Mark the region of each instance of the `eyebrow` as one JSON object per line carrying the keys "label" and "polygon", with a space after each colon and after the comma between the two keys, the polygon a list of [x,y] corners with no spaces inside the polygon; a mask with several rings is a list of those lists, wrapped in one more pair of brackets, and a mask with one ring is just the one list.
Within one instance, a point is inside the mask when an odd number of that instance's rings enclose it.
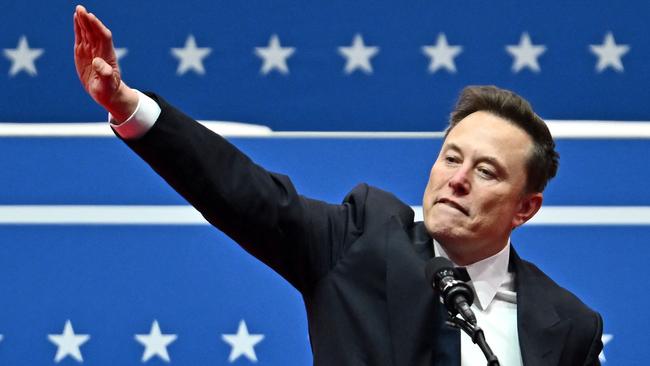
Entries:
{"label": "eyebrow", "polygon": [[443,151],[445,151],[451,149],[456,150],[459,152],[461,151],[460,147],[454,143],[452,142],[450,143],[445,143],[443,147]]}
{"label": "eyebrow", "polygon": [[[488,156],[482,156],[478,159],[480,163],[481,162],[487,162],[493,165],[498,170],[500,175],[507,175],[506,169],[505,169],[503,164],[496,158],[492,156],[486,155]],[[460,153],[463,150],[456,144],[452,142],[445,144],[443,151],[454,150]]]}

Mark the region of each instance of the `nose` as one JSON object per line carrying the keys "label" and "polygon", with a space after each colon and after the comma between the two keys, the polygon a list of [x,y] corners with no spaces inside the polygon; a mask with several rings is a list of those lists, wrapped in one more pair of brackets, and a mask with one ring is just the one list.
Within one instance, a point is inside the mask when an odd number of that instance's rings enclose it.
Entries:
{"label": "nose", "polygon": [[469,173],[467,168],[463,166],[457,169],[454,173],[449,180],[448,184],[451,189],[455,195],[465,195],[470,192],[471,186],[468,176]]}

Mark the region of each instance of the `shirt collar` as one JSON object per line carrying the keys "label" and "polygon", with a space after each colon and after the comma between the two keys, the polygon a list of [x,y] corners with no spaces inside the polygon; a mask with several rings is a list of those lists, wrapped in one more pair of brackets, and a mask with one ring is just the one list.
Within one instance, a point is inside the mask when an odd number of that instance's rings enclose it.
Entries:
{"label": "shirt collar", "polygon": [[[476,304],[480,309],[485,311],[495,297],[500,287],[508,278],[508,267],[510,251],[510,239],[506,245],[499,253],[482,260],[466,266],[465,267],[471,279],[469,283],[474,289],[477,298]],[[435,255],[449,259],[448,255],[442,246],[434,239],[433,242]],[[455,262],[454,266],[458,266]]]}

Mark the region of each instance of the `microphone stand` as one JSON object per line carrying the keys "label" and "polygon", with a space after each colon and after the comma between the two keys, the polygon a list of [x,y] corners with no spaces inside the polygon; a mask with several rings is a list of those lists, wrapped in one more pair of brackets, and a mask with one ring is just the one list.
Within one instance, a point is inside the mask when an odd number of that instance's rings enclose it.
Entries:
{"label": "microphone stand", "polygon": [[488,366],[500,366],[498,359],[494,354],[485,339],[484,334],[481,328],[468,322],[463,319],[459,317],[453,316],[450,314],[447,324],[452,327],[462,329],[471,339],[473,343],[477,344],[482,351],[486,358]]}

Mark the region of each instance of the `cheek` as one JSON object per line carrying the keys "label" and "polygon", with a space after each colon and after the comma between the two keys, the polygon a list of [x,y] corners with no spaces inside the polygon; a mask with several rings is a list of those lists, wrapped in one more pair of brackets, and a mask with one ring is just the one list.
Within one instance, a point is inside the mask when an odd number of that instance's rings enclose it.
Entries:
{"label": "cheek", "polygon": [[439,189],[441,185],[446,179],[446,175],[444,169],[435,164],[432,168],[429,175],[428,185],[427,186],[435,190],[435,189]]}
{"label": "cheek", "polygon": [[430,176],[424,191],[423,200],[423,205],[427,206],[431,206],[436,196],[440,189],[440,181],[439,176],[436,176],[433,172]]}
{"label": "cheek", "polygon": [[430,182],[429,182],[425,188],[422,200],[423,213],[426,216],[432,205],[433,201],[433,194]]}
{"label": "cheek", "polygon": [[423,203],[426,207],[426,205],[432,198],[434,189],[434,168],[432,168],[426,185],[424,190],[423,199]]}
{"label": "cheek", "polygon": [[496,194],[486,198],[486,199],[481,201],[482,203],[480,207],[481,215],[484,221],[494,222],[509,221],[511,220],[512,212],[513,208],[511,203],[508,197]]}

